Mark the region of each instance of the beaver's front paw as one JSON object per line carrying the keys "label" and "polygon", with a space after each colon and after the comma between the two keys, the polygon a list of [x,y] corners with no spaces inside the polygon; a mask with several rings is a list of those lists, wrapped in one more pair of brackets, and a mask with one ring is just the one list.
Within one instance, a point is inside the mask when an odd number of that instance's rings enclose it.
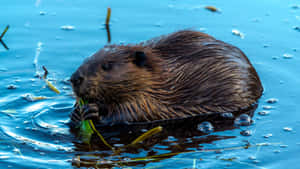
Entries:
{"label": "beaver's front paw", "polygon": [[93,120],[98,121],[100,119],[99,114],[99,110],[97,104],[93,103],[92,104],[88,104],[83,106],[83,110],[81,114],[81,120]]}
{"label": "beaver's front paw", "polygon": [[69,116],[70,116],[70,120],[69,125],[74,128],[75,127],[79,126],[81,119],[81,115],[79,107],[76,107],[75,105],[75,109],[71,112]]}

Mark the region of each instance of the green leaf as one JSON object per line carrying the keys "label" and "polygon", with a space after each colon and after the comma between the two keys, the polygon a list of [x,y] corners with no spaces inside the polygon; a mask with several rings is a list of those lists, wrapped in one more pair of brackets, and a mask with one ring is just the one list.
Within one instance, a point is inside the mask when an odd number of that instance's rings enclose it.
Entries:
{"label": "green leaf", "polygon": [[94,132],[90,125],[88,120],[85,120],[81,122],[80,129],[80,135],[81,139],[84,143],[89,144],[91,139],[91,137]]}

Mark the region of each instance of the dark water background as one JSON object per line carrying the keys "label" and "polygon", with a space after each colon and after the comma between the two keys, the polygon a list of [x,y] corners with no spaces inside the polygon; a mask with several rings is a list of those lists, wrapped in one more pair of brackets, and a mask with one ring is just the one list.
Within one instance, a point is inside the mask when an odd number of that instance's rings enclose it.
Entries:
{"label": "dark water background", "polygon": [[[299,111],[300,89],[299,67],[300,61],[300,0],[260,0],[244,1],[232,0],[224,1],[220,0],[204,1],[189,0],[183,1],[176,0],[156,1],[119,1],[75,0],[71,1],[63,0],[29,0],[25,1],[9,0],[0,2],[0,31],[4,30],[5,26],[9,23],[10,27],[3,40],[11,50],[7,51],[0,45],[0,168],[73,168],[71,161],[77,155],[83,154],[74,143],[77,139],[69,131],[66,123],[74,102],[71,96],[71,88],[65,81],[84,59],[105,45],[107,41],[106,32],[103,24],[105,20],[107,6],[112,8],[111,29],[112,43],[136,43],[157,36],[188,28],[203,31],[214,36],[219,39],[237,46],[243,50],[253,64],[261,78],[265,90],[253,119],[254,123],[250,126],[245,128],[222,131],[212,133],[207,136],[233,136],[233,138],[217,140],[211,143],[201,144],[201,149],[224,149],[224,151],[182,153],[156,162],[150,162],[145,165],[136,165],[137,168],[221,168],[299,168],[300,150],[300,139],[299,135],[300,119]],[[45,65],[49,71],[49,78],[62,93],[58,95],[44,86],[45,82],[35,77],[36,72],[33,62],[38,55],[38,72],[43,72],[40,65]],[[32,102],[23,98],[27,94],[51,97],[50,99]],[[245,146],[245,140],[253,145],[261,143],[269,143],[268,146],[251,147],[247,149],[241,148],[229,150],[223,148]],[[222,13],[214,13],[204,9],[205,5],[213,5],[220,9]],[[154,146],[160,155],[168,152],[162,143],[158,143]],[[123,156],[138,157],[143,157],[147,155],[144,151],[134,154],[123,154]],[[232,34],[234,28],[245,34],[243,38]],[[243,136],[239,133],[245,129],[251,131],[251,136]],[[268,108],[269,114],[263,117],[257,113]],[[265,101],[271,98],[275,98],[279,101],[271,105]],[[74,26],[73,30],[61,30],[64,25]],[[16,85],[16,89],[6,89],[10,85]],[[101,154],[101,150],[96,150],[89,153]],[[115,165],[117,169],[125,166]],[[171,136],[165,142],[172,140]],[[197,146],[189,149],[196,150]],[[194,141],[188,137],[187,141]]]}

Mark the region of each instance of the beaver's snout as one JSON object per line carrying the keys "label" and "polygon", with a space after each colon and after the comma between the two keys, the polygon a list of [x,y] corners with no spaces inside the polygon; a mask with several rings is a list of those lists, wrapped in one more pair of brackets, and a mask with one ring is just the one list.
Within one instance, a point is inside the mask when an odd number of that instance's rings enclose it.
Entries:
{"label": "beaver's snout", "polygon": [[77,71],[74,73],[73,73],[70,80],[74,88],[75,87],[79,87],[82,83],[84,81],[84,77],[81,72]]}

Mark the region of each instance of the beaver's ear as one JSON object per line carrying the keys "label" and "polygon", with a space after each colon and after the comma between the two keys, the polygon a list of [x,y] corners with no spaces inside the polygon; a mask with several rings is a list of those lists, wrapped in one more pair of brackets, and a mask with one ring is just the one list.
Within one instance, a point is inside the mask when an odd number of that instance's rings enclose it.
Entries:
{"label": "beaver's ear", "polygon": [[142,51],[137,51],[135,52],[133,58],[134,56],[133,63],[140,67],[144,67],[145,66],[147,62],[147,58],[146,54]]}

